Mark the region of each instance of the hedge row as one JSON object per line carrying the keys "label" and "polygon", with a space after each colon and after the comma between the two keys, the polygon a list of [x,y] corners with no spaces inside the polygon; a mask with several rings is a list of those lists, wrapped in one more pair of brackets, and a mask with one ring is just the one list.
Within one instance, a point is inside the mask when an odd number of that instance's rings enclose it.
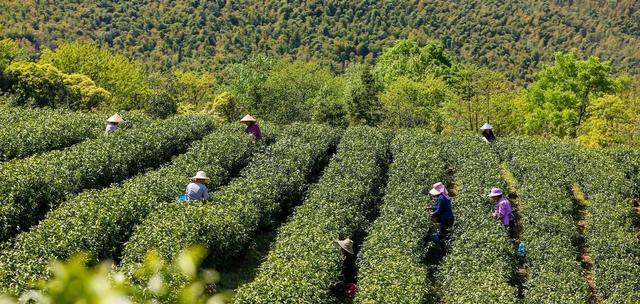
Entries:
{"label": "hedge row", "polygon": [[[4,107],[0,107],[0,119],[4,126],[0,131],[0,163],[15,158],[24,158],[36,154],[70,146],[88,139],[95,138],[104,133],[105,124],[108,116],[90,113],[74,113],[62,110],[40,109],[28,109]],[[122,114],[126,121],[122,127],[126,129],[131,124],[129,120],[144,121],[142,115]]]}
{"label": "hedge row", "polygon": [[573,171],[576,175],[578,181],[589,200],[587,211],[590,216],[585,233],[589,241],[590,253],[594,263],[593,269],[597,288],[606,303],[640,303],[640,243],[638,239],[638,232],[634,227],[634,221],[636,217],[631,200],[631,186],[624,173],[613,160],[593,151],[576,149]]}
{"label": "hedge row", "polygon": [[446,179],[446,165],[441,156],[437,141],[431,133],[413,130],[398,134],[392,144],[393,162],[389,171],[390,175],[379,217],[374,222],[359,254],[358,291],[354,303],[423,303],[431,286],[423,260],[428,247],[427,239],[434,227],[430,219],[430,209],[431,201],[428,192],[434,183]]}
{"label": "hedge row", "polygon": [[605,150],[605,156],[611,158],[617,162],[619,169],[623,170],[628,179],[632,182],[633,189],[632,196],[637,199],[640,198],[640,149],[635,149],[627,146],[625,147],[618,147]]}
{"label": "hedge row", "polygon": [[442,283],[441,294],[443,303],[516,303],[516,288],[509,283],[514,269],[513,264],[514,250],[508,239],[506,231],[497,220],[491,217],[496,205],[486,196],[492,187],[500,187],[505,190],[505,182],[501,176],[499,161],[491,146],[474,136],[443,138],[443,155],[446,155],[454,171],[455,195],[453,199],[453,208],[455,220],[450,247],[435,277]]}
{"label": "hedge row", "polygon": [[208,249],[211,260],[220,261],[233,256],[246,247],[261,224],[272,221],[280,211],[283,204],[298,200],[307,186],[307,180],[327,161],[329,152],[335,145],[339,136],[337,131],[325,126],[308,125],[290,127],[284,131],[279,140],[268,148],[265,153],[257,155],[251,164],[242,172],[242,176],[234,180],[227,186],[215,192],[209,202],[182,205],[174,204],[163,207],[149,215],[136,229],[132,237],[126,245],[123,254],[123,264],[126,271],[135,270],[149,249],[155,249],[164,258],[171,260],[185,247],[194,244],[202,244]]}
{"label": "hedge row", "polygon": [[171,156],[183,152],[192,141],[201,138],[213,128],[213,123],[209,118],[184,116],[170,119],[143,127],[116,133],[86,141],[64,150],[54,151],[24,159],[10,161],[3,164],[0,168],[0,241],[6,241],[20,231],[28,228],[34,224],[69,195],[77,193],[84,189],[102,187],[126,178],[150,167],[154,167],[169,160]]}
{"label": "hedge row", "polygon": [[527,245],[527,255],[526,264],[528,271],[528,277],[525,287],[525,303],[586,303],[589,298],[589,291],[578,260],[576,248],[572,241],[577,234],[577,229],[572,216],[574,209],[570,189],[573,182],[571,168],[560,158],[555,155],[556,146],[546,141],[539,141],[528,138],[518,138],[511,140],[501,140],[498,144],[511,170],[519,181],[518,193],[522,201],[519,209],[523,228],[520,239]]}
{"label": "hedge row", "polygon": [[48,262],[52,259],[65,259],[81,251],[89,253],[95,261],[116,258],[123,243],[129,238],[134,225],[138,224],[151,212],[175,201],[175,197],[183,191],[190,177],[198,170],[204,170],[210,178],[209,189],[213,191],[224,184],[231,176],[247,163],[254,149],[248,137],[237,125],[220,127],[190,148],[188,152],[177,157],[172,164],[128,180],[120,186],[116,186],[99,191],[86,191],[49,213],[44,220],[30,231],[16,236],[15,244],[0,256],[0,284],[13,292],[25,290],[33,280],[50,277]]}
{"label": "hedge row", "polygon": [[333,240],[352,236],[355,232],[364,230],[367,224],[365,216],[366,210],[370,208],[374,198],[373,194],[379,192],[383,182],[383,167],[388,160],[388,138],[379,130],[366,127],[355,127],[347,130],[338,148],[337,153],[318,183],[313,187],[307,200],[296,209],[289,222],[280,228],[275,242],[265,262],[261,265],[255,280],[239,289],[234,303],[331,303],[334,299],[330,291],[335,283],[340,281],[343,257]]}

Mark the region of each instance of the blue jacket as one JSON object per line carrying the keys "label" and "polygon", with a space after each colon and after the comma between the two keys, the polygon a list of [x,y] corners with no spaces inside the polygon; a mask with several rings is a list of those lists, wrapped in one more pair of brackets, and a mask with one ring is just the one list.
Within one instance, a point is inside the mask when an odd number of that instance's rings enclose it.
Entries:
{"label": "blue jacket", "polygon": [[447,198],[441,194],[437,199],[436,203],[432,207],[433,215],[437,217],[439,222],[441,223],[446,220],[450,220],[454,219],[454,216],[452,210],[451,204],[451,200]]}

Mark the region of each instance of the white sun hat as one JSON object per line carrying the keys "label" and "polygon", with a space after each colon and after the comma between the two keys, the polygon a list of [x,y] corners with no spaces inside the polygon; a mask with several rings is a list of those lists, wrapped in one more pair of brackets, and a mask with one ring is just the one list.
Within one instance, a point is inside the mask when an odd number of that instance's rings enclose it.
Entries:
{"label": "white sun hat", "polygon": [[124,121],[120,115],[116,114],[115,114],[108,118],[107,122],[116,123],[120,123]]}
{"label": "white sun hat", "polygon": [[493,126],[491,124],[487,123],[486,123],[479,129],[482,130],[492,130],[493,128]]}
{"label": "white sun hat", "polygon": [[242,122],[256,122],[256,119],[250,115],[246,114],[248,115],[246,115],[239,121]]}
{"label": "white sun hat", "polygon": [[208,181],[209,179],[204,171],[198,171],[194,177],[192,177],[192,180],[204,180]]}
{"label": "white sun hat", "polygon": [[353,247],[353,241],[348,238],[344,240],[338,240],[334,241],[339,245],[339,247],[351,254],[354,254]]}

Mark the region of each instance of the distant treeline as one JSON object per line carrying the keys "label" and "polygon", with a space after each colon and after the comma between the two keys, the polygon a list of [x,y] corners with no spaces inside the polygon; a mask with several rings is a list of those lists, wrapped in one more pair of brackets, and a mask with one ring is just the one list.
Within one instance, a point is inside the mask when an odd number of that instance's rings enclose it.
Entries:
{"label": "distant treeline", "polygon": [[534,81],[526,87],[510,81],[504,73],[464,62],[449,54],[442,43],[421,44],[412,40],[401,40],[383,51],[374,64],[358,63],[349,65],[343,73],[335,73],[327,66],[315,61],[306,61],[256,55],[240,63],[230,64],[218,72],[199,72],[174,68],[164,73],[146,71],[142,64],[92,43],[77,42],[62,44],[54,50],[45,49],[40,53],[30,53],[13,40],[5,39],[0,42],[0,87],[8,104],[35,107],[68,108],[74,110],[141,110],[162,118],[177,113],[205,112],[231,122],[248,112],[261,119],[279,123],[308,122],[326,123],[334,126],[373,125],[395,128],[408,127],[425,127],[437,133],[476,131],[485,121],[494,124],[497,134],[529,134],[573,139],[590,146],[635,145],[640,143],[640,81],[627,73],[614,73],[610,63],[594,57],[585,58],[576,50],[556,53],[554,63],[543,67],[534,74]]}
{"label": "distant treeline", "polygon": [[208,1],[186,0],[156,1],[120,1],[22,0],[18,1],[0,1],[0,36],[12,38],[36,51],[44,47],[55,48],[63,42],[92,40],[132,59],[141,60],[153,70],[167,71],[174,67],[190,70],[221,71],[227,64],[241,62],[256,54],[265,54],[271,57],[317,62],[335,72],[344,72],[350,63],[372,62],[397,40],[410,38],[424,44],[431,39],[442,41],[447,50],[464,61],[503,72],[511,80],[529,82],[542,63],[553,62],[555,52],[576,48],[589,57],[593,55],[611,60],[615,71],[624,70],[636,75],[640,73],[640,2],[632,0],[582,0],[488,1],[478,0],[460,1],[438,0],[378,1],[351,0],[307,1],[300,0],[254,1]]}

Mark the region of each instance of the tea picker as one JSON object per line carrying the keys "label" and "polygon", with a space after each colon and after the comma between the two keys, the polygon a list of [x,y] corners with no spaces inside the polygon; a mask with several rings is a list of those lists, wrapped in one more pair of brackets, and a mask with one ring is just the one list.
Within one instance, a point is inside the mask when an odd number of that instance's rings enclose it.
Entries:
{"label": "tea picker", "polygon": [[208,187],[207,189],[206,184],[209,180],[204,171],[198,171],[195,176],[191,178],[192,182],[187,185],[186,189],[184,194],[177,197],[177,200],[181,202],[192,201],[205,200],[209,199]]}
{"label": "tea picker", "polygon": [[499,188],[495,187],[491,189],[491,190],[488,196],[496,203],[495,212],[493,213],[493,217],[500,220],[501,224],[506,227],[507,227],[510,239],[515,240],[516,236],[516,225],[515,218],[510,201],[503,195],[503,191]]}
{"label": "tea picker", "polygon": [[112,133],[116,131],[118,127],[118,125],[124,121],[120,115],[116,114],[115,114],[108,118],[106,128],[105,133],[108,134]]}
{"label": "tea picker", "polygon": [[353,247],[353,241],[348,238],[343,240],[335,240],[335,242],[339,247],[344,259],[343,264],[342,272],[343,276],[343,280],[341,286],[343,296],[349,299],[354,298],[357,290],[356,277],[356,256]]}
{"label": "tea picker", "polygon": [[432,188],[429,192],[429,194],[436,198],[436,203],[430,208],[433,210],[430,214],[434,220],[440,224],[439,234],[434,238],[435,241],[444,240],[448,236],[450,228],[454,225],[454,215],[452,209],[451,203],[451,199],[445,185],[441,181],[432,186]]}
{"label": "tea picker", "polygon": [[245,115],[240,121],[241,123],[246,125],[247,126],[245,130],[245,132],[249,134],[251,137],[254,144],[256,143],[256,141],[261,139],[262,137],[260,128],[258,124],[257,123],[255,118],[249,115]]}
{"label": "tea picker", "polygon": [[493,132],[493,127],[491,124],[487,123],[486,123],[479,129],[481,130],[481,134],[486,142],[493,142],[496,138]]}

